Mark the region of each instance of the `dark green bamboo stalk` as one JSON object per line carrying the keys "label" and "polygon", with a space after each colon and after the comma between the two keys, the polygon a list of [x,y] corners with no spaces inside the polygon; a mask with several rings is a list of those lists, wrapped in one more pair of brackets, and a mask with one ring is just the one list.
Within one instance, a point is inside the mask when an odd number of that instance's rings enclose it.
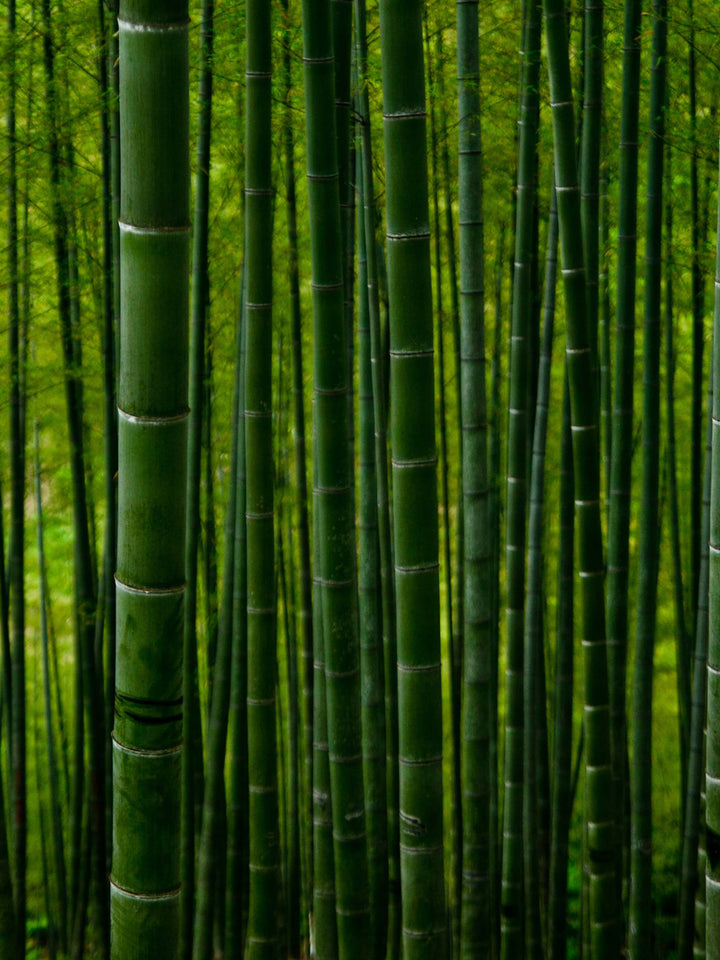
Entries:
{"label": "dark green bamboo stalk", "polygon": [[629,949],[631,957],[640,960],[650,955],[653,925],[652,896],[652,831],[651,778],[653,654],[655,636],[659,542],[658,510],[660,420],[659,384],[663,192],[663,152],[667,39],[666,0],[655,0],[653,7],[653,38],[647,197],[647,212],[642,429],[642,491],[640,525],[637,624],[633,681],[633,740],[631,778],[631,872]]}
{"label": "dark green bamboo stalk", "polygon": [[386,760],[383,663],[379,555],[377,487],[375,460],[375,438],[366,247],[364,182],[361,162],[357,171],[358,197],[358,308],[360,501],[359,524],[359,570],[358,585],[362,686],[363,764],[368,842],[368,867],[370,902],[371,956],[383,960],[386,952],[388,893]]}
{"label": "dark green bamboo stalk", "polygon": [[442,790],[442,729],[436,468],[432,319],[425,101],[421,3],[380,0],[380,18],[383,82],[390,349],[392,467],[397,627],[399,726],[399,791],[403,948],[404,960],[444,957],[446,938],[443,865]]}
{"label": "dark green bamboo stalk", "polygon": [[602,458],[602,481],[604,485],[604,500],[606,511],[609,511],[612,437],[612,398],[611,337],[610,333],[611,319],[610,287],[608,270],[610,201],[608,194],[608,182],[607,163],[603,161],[600,172],[599,222],[600,241],[598,282],[599,286],[599,343],[598,347],[600,378],[600,411]]}
{"label": "dark green bamboo stalk", "polygon": [[180,920],[180,808],[183,710],[182,691],[182,635],[185,571],[185,515],[187,455],[187,381],[189,218],[188,105],[188,12],[185,0],[121,0],[119,19],[120,34],[122,187],[121,204],[121,362],[119,392],[119,522],[117,588],[118,630],[114,743],[114,847],[111,886],[112,960],[175,960],[179,954]]}
{"label": "dark green bamboo stalk", "polygon": [[447,408],[445,383],[446,378],[444,338],[445,317],[443,293],[442,249],[440,204],[438,126],[436,114],[435,72],[441,68],[433,60],[427,10],[425,6],[424,21],[428,85],[431,92],[429,107],[432,211],[435,310],[436,325],[437,363],[436,368],[440,450],[440,500],[442,519],[442,574],[445,591],[445,626],[450,684],[450,708],[452,791],[452,805],[455,812],[450,840],[451,881],[449,891],[449,912],[452,923],[453,953],[459,947],[460,933],[460,912],[462,861],[462,803],[460,729],[462,693],[459,684],[461,670],[456,658],[457,653],[453,618],[453,580],[450,512]]}
{"label": "dark green bamboo stalk", "polygon": [[501,346],[503,339],[503,325],[502,321],[505,226],[501,224],[496,263],[492,372],[489,430],[489,503],[488,509],[491,543],[491,609],[489,689],[490,698],[489,745],[489,821],[490,848],[489,859],[491,938],[491,955],[495,958],[499,954],[500,932],[501,870],[501,853],[498,754],[498,689],[500,634],[500,549],[501,507],[500,487],[502,480],[501,460],[500,421],[502,416],[501,387]]}
{"label": "dark green bamboo stalk", "polygon": [[699,868],[699,842],[701,831],[701,795],[703,782],[705,725],[707,698],[708,614],[709,539],[712,444],[713,385],[711,376],[707,400],[708,406],[702,513],[701,517],[702,543],[696,625],[692,687],[687,785],[683,811],[683,833],[678,915],[678,960],[692,960],[695,935],[700,919],[704,930],[704,912],[701,919],[696,908],[696,897],[704,885]]}
{"label": "dark green bamboo stalk", "polygon": [[254,0],[247,7],[246,62],[246,140],[245,219],[246,319],[245,418],[248,654],[247,697],[249,796],[249,849],[250,891],[246,954],[251,960],[274,957],[281,941],[278,920],[280,876],[275,687],[276,612],[274,562],[272,414],[272,293],[271,71],[271,8],[262,0]]}
{"label": "dark green bamboo stalk", "polygon": [[374,429],[375,433],[375,472],[377,487],[377,508],[384,671],[388,872],[387,958],[393,960],[399,956],[401,923],[400,893],[399,841],[397,657],[395,601],[389,497],[387,435],[387,364],[381,327],[379,285],[379,267],[375,235],[375,208],[372,146],[367,73],[367,37],[365,0],[355,0],[356,14],[356,56],[358,72],[358,109],[360,130],[364,203],[363,212],[366,250]]}
{"label": "dark green bamboo stalk", "polygon": [[594,352],[594,366],[598,370],[599,256],[599,190],[603,80],[603,0],[585,0],[583,76],[584,87],[583,96],[580,172],[582,197],[581,202],[587,293],[587,306],[590,344]]}
{"label": "dark green bamboo stalk", "polygon": [[545,456],[549,402],[555,305],[555,288],[558,234],[556,194],[553,190],[547,245],[543,324],[533,436],[533,452],[530,476],[528,535],[527,597],[524,628],[524,711],[523,724],[528,733],[523,744],[523,834],[525,917],[526,930],[525,943],[526,956],[530,958],[542,956],[540,843],[539,788],[539,755],[537,737],[532,734],[543,726],[545,709],[544,684],[539,682],[544,671],[543,626],[542,619],[544,562],[543,553]]}
{"label": "dark green bamboo stalk", "polygon": [[[7,7],[7,42],[6,53],[7,103],[6,124],[7,148],[7,241],[8,275],[7,279],[8,345],[10,364],[10,419],[9,434],[11,485],[9,568],[6,582],[4,568],[2,583],[3,601],[3,693],[5,700],[5,718],[11,718],[5,729],[14,784],[11,800],[13,804],[12,837],[15,866],[15,898],[10,874],[2,786],[0,781],[0,812],[3,816],[0,828],[0,946],[8,952],[25,953],[25,875],[26,835],[24,824],[25,784],[24,603],[24,495],[25,483],[23,419],[20,372],[20,325],[18,263],[16,103],[17,89],[17,45],[15,0],[9,0]],[[9,598],[11,602],[12,641],[8,628]],[[20,737],[20,744],[16,743],[16,732]]]}
{"label": "dark green bamboo stalk", "polygon": [[[68,915],[67,882],[62,821],[62,806],[60,798],[57,765],[55,753],[55,735],[52,715],[49,652],[49,637],[47,608],[44,543],[42,493],[42,480],[39,455],[39,431],[37,421],[34,426],[35,452],[35,492],[38,562],[40,571],[39,584],[40,621],[42,650],[43,701],[47,743],[47,766],[48,788],[52,826],[51,845],[57,901],[57,919],[60,950],[65,954],[68,944]],[[0,822],[0,835],[5,833]]]}
{"label": "dark green bamboo stalk", "polygon": [[720,844],[720,803],[720,764],[718,760],[718,736],[720,732],[720,709],[718,676],[720,672],[720,612],[718,605],[720,598],[720,491],[717,486],[720,475],[720,391],[715,388],[720,381],[720,206],[718,218],[713,332],[712,379],[713,386],[710,512],[709,527],[709,577],[707,697],[706,774],[705,780],[706,800],[706,846],[707,852],[705,894],[705,947],[707,960],[717,960],[720,956],[720,862],[715,856]]}
{"label": "dark green bamboo stalk", "polygon": [[631,502],[631,474],[633,443],[633,419],[638,163],[639,91],[641,40],[641,0],[625,0],[623,47],[623,77],[618,225],[617,290],[614,380],[609,501],[607,577],[607,626],[613,773],[613,790],[618,830],[615,842],[615,866],[618,876],[622,876],[624,823],[627,804],[627,776],[626,685],[628,633],[629,527]]}
{"label": "dark green bamboo stalk", "polygon": [[[200,504],[202,457],[202,431],[205,408],[204,399],[207,312],[209,303],[207,251],[208,247],[208,210],[212,112],[213,0],[204,0],[202,11],[201,43],[202,51],[198,98],[200,106],[196,151],[195,218],[193,236],[189,402],[190,408],[187,478],[186,581],[184,616],[184,702],[189,706],[184,715],[183,741],[189,743],[197,739],[198,707],[195,703],[197,695],[197,609],[198,543],[200,535]],[[198,756],[193,749],[183,753],[183,891],[181,896],[182,924],[182,958],[189,958],[194,950],[193,923],[196,879],[195,828],[198,805],[204,806],[204,796],[197,796],[198,764],[202,770],[202,753]]]}
{"label": "dark green bamboo stalk", "polygon": [[555,177],[566,310],[566,352],[570,393],[575,479],[575,506],[578,525],[578,558],[582,597],[582,638],[584,653],[584,692],[585,759],[587,794],[587,829],[590,872],[589,899],[589,926],[593,960],[616,957],[617,890],[612,857],[614,833],[606,638],[605,634],[604,571],[599,493],[599,442],[596,418],[597,408],[585,300],[585,279],[582,250],[576,239],[581,235],[580,199],[575,144],[575,129],[565,12],[563,0],[544,0],[554,139]]}
{"label": "dark green bamboo stalk", "polygon": [[532,0],[524,2],[523,47],[523,69],[519,126],[515,256],[510,354],[510,384],[508,406],[506,533],[506,619],[507,641],[505,734],[505,793],[503,823],[501,956],[509,960],[522,952],[524,943],[523,920],[523,756],[524,728],[523,705],[523,647],[527,489],[529,345],[530,316],[532,311],[532,263],[538,92],[541,24],[539,6]]}
{"label": "dark green bamboo stalk", "polygon": [[461,449],[463,546],[463,624],[464,654],[462,729],[462,804],[463,808],[461,932],[460,955],[466,960],[476,956],[490,956],[491,931],[490,822],[490,727],[493,719],[490,707],[492,594],[492,532],[490,524],[485,371],[484,288],[484,241],[482,151],[478,29],[478,2],[457,3],[458,48],[457,53],[459,139],[460,370],[462,445]]}
{"label": "dark green bamboo stalk", "polygon": [[314,374],[316,502],[319,524],[319,558],[318,583],[321,589],[327,711],[338,947],[340,959],[367,955],[368,916],[369,910],[361,739],[360,662],[357,628],[354,510],[351,464],[348,445],[348,375],[340,207],[334,101],[343,91],[335,89],[332,32],[329,0],[303,0],[303,18],[308,188],[309,197],[314,327]]}
{"label": "dark green bamboo stalk", "polygon": [[104,678],[105,738],[106,851],[108,859],[105,872],[109,872],[112,838],[112,760],[111,733],[113,722],[113,695],[115,679],[116,627],[115,593],[113,580],[116,562],[117,536],[116,480],[118,466],[117,457],[117,411],[115,350],[116,324],[113,259],[114,231],[112,204],[112,172],[111,141],[110,34],[106,20],[104,0],[98,0],[98,36],[99,42],[98,63],[101,103],[101,134],[103,201],[103,367],[104,401],[105,509],[104,554],[102,574],[105,600],[104,625],[106,638],[104,668],[102,656],[96,656],[98,671]]}
{"label": "dark green bamboo stalk", "polygon": [[22,407],[24,402],[20,390],[20,320],[18,296],[17,152],[16,129],[16,107],[17,85],[16,51],[17,45],[15,0],[9,0],[7,7],[8,48],[7,75],[8,86],[6,124],[8,149],[7,198],[8,276],[8,328],[10,367],[10,518],[8,570],[11,634],[11,718],[10,738],[12,761],[12,826],[14,874],[15,928],[18,939],[16,950],[24,953],[27,843],[26,812],[25,657],[24,530],[25,462]]}
{"label": "dark green bamboo stalk", "polygon": [[333,828],[331,802],[326,697],[325,664],[321,594],[322,587],[319,581],[320,552],[319,520],[316,502],[313,513],[314,575],[313,608],[314,642],[313,744],[313,903],[312,913],[316,957],[320,960],[334,960],[338,955],[333,849]]}
{"label": "dark green bamboo stalk", "polygon": [[573,555],[574,551],[574,516],[572,446],[568,382],[566,375],[564,379],[561,439],[560,494],[558,544],[557,610],[553,708],[554,723],[550,878],[548,920],[548,955],[551,960],[565,960],[567,946],[567,904],[568,844],[572,801],[571,778],[572,743],[573,641],[573,611],[574,589]]}
{"label": "dark green bamboo stalk", "polygon": [[312,899],[312,790],[313,779],[312,762],[313,752],[312,733],[313,711],[313,628],[308,503],[302,344],[302,327],[298,257],[297,212],[295,173],[293,115],[291,104],[293,84],[288,0],[284,0],[284,46],[283,65],[286,115],[284,119],[283,138],[289,250],[288,261],[291,306],[292,384],[295,450],[295,480],[299,561],[300,611],[302,661],[302,677],[304,777],[301,823],[303,867],[302,901],[304,915],[309,915]]}
{"label": "dark green bamboo stalk", "polygon": [[236,352],[233,430],[236,446],[236,469],[230,495],[235,497],[235,526],[232,544],[228,543],[226,549],[233,549],[233,593],[229,752],[227,828],[226,952],[228,960],[240,960],[243,956],[248,913],[249,829],[248,819],[247,710],[247,589],[245,494],[244,355],[245,307],[244,268],[236,340]]}
{"label": "dark green bamboo stalk", "polygon": [[676,359],[674,340],[674,259],[673,222],[672,171],[670,144],[667,144],[665,219],[665,256],[666,270],[664,324],[665,346],[665,418],[667,430],[667,474],[670,532],[672,552],[676,645],[676,662],[681,781],[681,799],[686,797],[692,686],[690,673],[691,659],[688,655],[689,637],[686,629],[681,540],[680,535],[679,500],[677,469],[674,386]]}
{"label": "dark green bamboo stalk", "polygon": [[688,40],[688,74],[690,161],[690,192],[692,299],[693,333],[692,342],[692,405],[691,428],[691,488],[690,499],[691,521],[691,579],[690,583],[692,603],[697,602],[699,586],[699,569],[702,548],[700,540],[701,524],[702,420],[703,360],[705,332],[704,315],[704,280],[702,262],[701,222],[699,197],[697,123],[697,81],[694,2],[689,0],[687,10],[689,31]]}

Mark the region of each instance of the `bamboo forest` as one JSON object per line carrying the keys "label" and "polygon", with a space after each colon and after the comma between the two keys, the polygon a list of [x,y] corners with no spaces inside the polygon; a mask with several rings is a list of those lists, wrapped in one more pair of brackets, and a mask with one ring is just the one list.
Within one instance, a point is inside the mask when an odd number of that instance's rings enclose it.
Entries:
{"label": "bamboo forest", "polygon": [[0,0],[0,960],[720,960],[720,389],[720,217],[719,213],[720,33],[715,0],[85,0]]}

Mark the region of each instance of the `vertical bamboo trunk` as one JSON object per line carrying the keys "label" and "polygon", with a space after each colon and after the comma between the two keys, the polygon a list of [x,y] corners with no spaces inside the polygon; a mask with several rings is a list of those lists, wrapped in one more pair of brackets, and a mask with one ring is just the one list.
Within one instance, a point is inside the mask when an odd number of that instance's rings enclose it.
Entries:
{"label": "vertical bamboo trunk", "polygon": [[490,708],[492,593],[492,534],[490,526],[485,369],[484,290],[484,239],[482,158],[479,77],[478,2],[457,3],[458,50],[457,54],[459,141],[460,343],[460,373],[462,442],[461,453],[463,520],[463,622],[464,654],[462,729],[462,801],[463,811],[461,923],[460,955],[464,959],[490,955],[491,929],[490,751],[492,712]]}
{"label": "vertical bamboo trunk", "polygon": [[285,86],[286,114],[283,123],[283,136],[289,248],[288,265],[291,305],[292,375],[295,454],[295,483],[299,564],[302,683],[302,702],[304,773],[301,811],[302,901],[304,915],[309,915],[312,898],[312,760],[313,754],[312,731],[313,705],[313,629],[307,472],[302,333],[295,172],[295,142],[291,99],[293,88],[291,37],[288,0],[284,0],[284,43],[283,70]]}
{"label": "vertical bamboo trunk", "polygon": [[582,597],[582,638],[584,653],[584,694],[585,758],[587,793],[587,831],[590,872],[588,921],[593,960],[616,958],[617,888],[612,857],[614,832],[607,662],[605,635],[604,572],[599,492],[599,444],[591,349],[585,304],[585,277],[581,246],[576,242],[581,233],[580,201],[575,144],[575,128],[564,3],[560,0],[544,0],[554,139],[555,176],[566,309],[566,353],[570,391],[575,477],[575,506],[578,525],[578,560]]}
{"label": "vertical bamboo trunk", "polygon": [[[197,597],[202,445],[202,428],[204,415],[206,331],[209,295],[207,254],[210,157],[212,106],[212,56],[214,39],[213,18],[213,0],[204,0],[202,12],[202,54],[198,96],[200,107],[196,151],[197,165],[195,199],[195,219],[193,235],[189,397],[190,409],[187,474],[188,478],[186,532],[186,577],[184,637],[184,701],[190,708],[185,711],[183,739],[188,744],[195,738],[197,676],[191,666],[197,662]],[[182,922],[182,958],[190,958],[194,945],[193,926],[196,858],[195,845],[196,808],[204,798],[196,796],[197,767],[202,768],[202,755],[198,756],[190,749],[183,754],[183,890],[181,898]]]}
{"label": "vertical bamboo trunk", "polygon": [[424,15],[424,22],[428,85],[433,94],[430,99],[429,117],[430,127],[430,170],[433,220],[432,224],[435,283],[435,341],[437,345],[436,390],[438,405],[440,460],[440,497],[442,536],[442,575],[445,597],[445,627],[450,694],[450,707],[449,716],[452,750],[450,754],[452,803],[455,814],[452,820],[449,855],[451,864],[448,904],[454,955],[459,947],[459,939],[462,857],[462,801],[460,735],[460,719],[462,696],[459,680],[462,672],[456,658],[457,654],[454,623],[453,579],[449,485],[448,424],[446,396],[445,337],[445,317],[443,291],[442,236],[442,219],[440,213],[440,203],[438,126],[436,112],[435,75],[441,68],[438,61],[434,63],[426,5]]}
{"label": "vertical bamboo trunk", "polygon": [[314,334],[314,376],[316,500],[320,566],[316,575],[321,594],[327,716],[327,737],[330,778],[338,949],[341,960],[367,955],[369,904],[361,738],[360,661],[357,627],[357,601],[352,463],[349,454],[347,331],[344,297],[343,259],[334,100],[342,97],[342,86],[336,87],[329,0],[305,0],[303,7],[307,159],[311,243]]}
{"label": "vertical bamboo trunk", "polygon": [[716,854],[720,846],[720,686],[717,681],[720,671],[720,492],[718,485],[720,478],[720,391],[716,388],[720,380],[720,207],[718,207],[718,219],[713,332],[712,379],[713,384],[710,515],[709,528],[709,578],[707,696],[706,774],[705,780],[706,800],[706,826],[705,947],[707,960],[718,960],[720,956],[720,862]]}
{"label": "vertical bamboo trunk", "polygon": [[55,744],[55,735],[52,715],[49,654],[48,601],[46,590],[42,494],[42,479],[39,456],[39,429],[35,421],[35,499],[37,519],[37,540],[40,588],[39,594],[42,659],[43,702],[47,741],[47,756],[48,788],[52,825],[51,848],[56,890],[57,922],[60,950],[66,953],[68,942],[68,909],[64,843],[62,825],[62,805],[60,799]]}
{"label": "vertical bamboo trunk", "polygon": [[226,549],[233,550],[233,592],[230,712],[227,814],[226,952],[227,960],[241,960],[244,950],[248,911],[248,844],[249,826],[248,822],[247,709],[247,580],[245,510],[246,506],[244,404],[244,376],[245,286],[243,278],[239,316],[236,334],[236,354],[233,429],[238,452],[234,480],[235,514],[235,525],[232,543],[228,543]]}
{"label": "vertical bamboo trunk", "polygon": [[554,679],[553,714],[554,718],[552,804],[548,924],[548,955],[551,960],[565,960],[567,947],[568,857],[570,818],[572,804],[571,781],[573,664],[574,536],[573,473],[568,383],[565,375],[563,394],[561,447],[556,644]]}
{"label": "vertical bamboo trunk", "polygon": [[12,834],[14,871],[15,931],[18,937],[17,951],[24,953],[25,945],[26,852],[27,844],[26,811],[25,656],[24,537],[25,467],[22,404],[20,385],[20,322],[18,292],[17,154],[16,127],[16,103],[17,85],[16,52],[17,45],[15,0],[9,0],[7,7],[8,50],[7,75],[7,105],[6,124],[8,147],[7,199],[8,285],[8,343],[10,362],[10,469],[11,473],[9,551],[8,563],[11,635],[11,719],[10,738],[12,763]]}
{"label": "vertical bamboo trunk", "polygon": [[358,164],[358,272],[359,304],[358,315],[360,500],[359,523],[359,571],[358,584],[362,683],[363,761],[368,842],[368,866],[370,906],[371,955],[380,960],[386,955],[388,882],[386,763],[383,666],[377,495],[369,306],[364,209],[364,180],[362,166]]}
{"label": "vertical bamboo trunk", "polygon": [[246,317],[245,422],[246,487],[248,675],[247,700],[249,795],[249,848],[250,890],[247,949],[250,960],[274,957],[281,941],[278,920],[280,876],[275,687],[276,665],[276,622],[273,509],[272,388],[272,289],[271,76],[271,7],[265,0],[254,0],[247,7],[246,72],[246,138],[245,221]]}
{"label": "vertical bamboo trunk", "polygon": [[399,709],[399,791],[403,950],[405,960],[445,956],[446,928],[443,865],[442,780],[442,732],[436,468],[434,425],[432,307],[427,170],[426,125],[421,3],[380,0],[386,170],[388,286],[390,314],[391,418]]}
{"label": "vertical bamboo trunk", "polygon": [[[618,225],[617,291],[614,375],[615,379],[612,424],[608,530],[607,613],[608,659],[612,746],[613,792],[618,830],[615,840],[615,869],[619,878],[623,872],[623,842],[627,789],[626,675],[627,669],[629,549],[629,539],[633,427],[636,258],[637,233],[638,144],[641,17],[642,0],[626,0],[624,19],[623,86],[620,155],[620,177]],[[621,887],[618,882],[618,901],[621,896]]]}
{"label": "vertical bamboo trunk", "polygon": [[522,87],[519,128],[515,256],[510,354],[510,383],[508,405],[506,565],[506,618],[507,640],[505,737],[505,792],[503,822],[502,908],[501,923],[502,936],[501,957],[510,960],[523,950],[523,743],[525,735],[523,713],[523,647],[527,489],[527,458],[530,415],[528,409],[530,370],[530,318],[532,311],[532,266],[537,108],[541,22],[539,6],[532,0],[527,0],[524,7]]}
{"label": "vertical bamboo trunk", "polygon": [[527,594],[524,629],[524,728],[529,732],[524,742],[523,838],[525,893],[526,953],[529,958],[542,956],[543,939],[541,925],[541,885],[545,880],[540,861],[547,862],[541,847],[540,784],[540,752],[535,732],[544,729],[546,704],[544,677],[543,606],[544,555],[543,550],[545,461],[554,325],[558,233],[556,193],[553,189],[547,244],[543,329],[541,344],[529,495]]}
{"label": "vertical bamboo trunk", "polygon": [[105,0],[98,0],[98,30],[99,46],[98,61],[101,102],[101,136],[103,191],[103,328],[102,349],[103,353],[105,473],[105,532],[103,568],[102,572],[105,602],[104,623],[106,634],[104,669],[102,656],[96,656],[99,675],[103,677],[105,696],[105,799],[107,872],[110,866],[110,855],[112,840],[112,752],[111,739],[116,643],[116,615],[113,579],[116,563],[117,534],[116,484],[117,468],[117,429],[116,364],[115,342],[117,323],[115,308],[113,257],[114,231],[112,205],[111,111],[110,62],[111,41],[105,14]]}
{"label": "vertical bamboo trunk", "polygon": [[653,658],[656,618],[659,541],[658,514],[660,419],[659,385],[663,193],[664,119],[667,37],[666,0],[655,0],[653,7],[653,38],[647,197],[647,214],[642,425],[642,491],[640,525],[637,624],[632,704],[633,740],[631,779],[631,874],[629,951],[633,960],[640,960],[650,955],[653,928],[652,890],[652,712]]}
{"label": "vertical bamboo trunk", "polygon": [[399,956],[401,919],[399,861],[397,663],[395,599],[388,475],[386,376],[386,361],[381,326],[379,281],[380,267],[375,239],[375,212],[373,158],[367,75],[367,37],[365,0],[356,0],[356,25],[358,77],[358,98],[364,204],[363,215],[366,249],[374,430],[375,434],[375,472],[377,488],[378,530],[384,671],[388,869],[387,960],[395,960]]}
{"label": "vertical bamboo trunk", "polygon": [[121,232],[122,336],[119,392],[119,524],[117,585],[118,637],[113,755],[114,774],[113,863],[111,880],[112,960],[177,960],[180,934],[180,797],[182,750],[182,644],[187,443],[187,394],[189,215],[188,108],[188,20],[185,0],[122,0],[119,15],[121,80]]}
{"label": "vertical bamboo trunk", "polygon": [[[696,897],[700,889],[704,887],[704,877],[698,869],[700,852],[702,775],[704,766],[704,744],[707,695],[708,615],[709,538],[712,441],[713,385],[711,379],[708,394],[708,410],[701,524],[703,545],[698,585],[697,612],[692,683],[692,699],[689,732],[689,748],[687,786],[683,812],[683,834],[678,916],[678,960],[691,960],[699,916],[696,907]],[[704,929],[704,915],[701,923]]]}

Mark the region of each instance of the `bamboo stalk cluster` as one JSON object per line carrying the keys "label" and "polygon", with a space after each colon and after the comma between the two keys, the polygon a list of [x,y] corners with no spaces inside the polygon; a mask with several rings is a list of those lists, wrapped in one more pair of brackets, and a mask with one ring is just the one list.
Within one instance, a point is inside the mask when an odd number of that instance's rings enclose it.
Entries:
{"label": "bamboo stalk cluster", "polygon": [[[116,11],[97,3],[96,148],[78,120],[89,79],[74,90],[67,35],[81,36],[76,12],[10,0],[4,71],[7,254],[0,296],[7,305],[8,504],[0,528],[0,652],[0,956],[22,956],[28,920],[44,913],[51,957],[399,959],[720,957],[718,709],[718,407],[702,341],[710,339],[704,299],[716,153],[705,137],[719,97],[707,69],[718,47],[705,2],[669,13],[665,0],[570,9],[560,0],[491,6],[460,0],[453,11],[417,0],[305,0],[298,6],[249,0],[242,11],[210,0],[121,0]],[[43,128],[46,223],[37,226],[26,141]],[[40,369],[60,380],[64,415],[36,401]],[[60,495],[51,434],[62,419],[68,442],[66,492]],[[71,502],[71,561],[49,519]],[[40,335],[39,301],[54,318],[57,360]],[[501,79],[498,50],[519,49],[514,78]],[[33,464],[25,462],[29,412],[35,416]],[[86,169],[97,167],[100,190],[84,196]],[[192,225],[190,135],[196,138]],[[716,269],[715,322],[720,322],[720,267]]]}

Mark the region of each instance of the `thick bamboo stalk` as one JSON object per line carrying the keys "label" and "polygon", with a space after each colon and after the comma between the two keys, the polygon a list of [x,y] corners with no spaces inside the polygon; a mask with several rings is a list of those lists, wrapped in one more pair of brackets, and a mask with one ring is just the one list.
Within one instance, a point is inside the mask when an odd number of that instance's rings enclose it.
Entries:
{"label": "thick bamboo stalk", "polygon": [[247,610],[247,699],[249,811],[249,861],[250,879],[247,954],[250,960],[274,957],[281,941],[278,919],[280,883],[280,841],[278,804],[276,721],[276,611],[274,558],[272,411],[272,291],[271,72],[271,7],[265,0],[254,0],[247,6],[246,87],[245,269],[246,277],[245,454],[246,460]]}
{"label": "thick bamboo stalk", "polygon": [[114,742],[114,846],[111,882],[112,956],[114,960],[175,960],[179,952],[180,916],[180,804],[182,749],[182,636],[185,566],[184,558],[188,404],[187,398],[189,221],[188,102],[188,20],[185,0],[125,0],[120,5],[121,142],[123,174],[121,200],[121,364],[118,397],[120,427],[118,516],[119,522],[117,586],[118,632]]}
{"label": "thick bamboo stalk", "polygon": [[399,720],[399,791],[403,950],[405,960],[444,957],[447,935],[443,867],[442,782],[442,730],[436,466],[432,317],[425,96],[422,32],[422,4],[413,0],[380,0],[386,175],[386,215],[390,338],[392,471],[394,498],[394,526]]}
{"label": "thick bamboo stalk", "polygon": [[327,732],[332,818],[338,948],[341,960],[367,955],[369,905],[361,739],[360,660],[357,627],[357,601],[352,463],[349,454],[347,331],[343,297],[344,279],[334,102],[336,94],[329,0],[304,0],[303,9],[307,158],[313,288],[315,449],[315,505],[319,522],[319,569],[315,575],[321,591],[327,710]]}
{"label": "thick bamboo stalk", "polygon": [[492,650],[492,532],[490,520],[490,488],[488,476],[488,431],[486,398],[484,304],[485,282],[481,110],[479,82],[478,2],[457,3],[458,49],[457,53],[459,145],[460,348],[460,395],[463,550],[463,575],[461,583],[464,650],[462,710],[462,799],[463,815],[460,955],[465,959],[490,955],[491,927],[490,751],[492,715],[490,691]]}
{"label": "thick bamboo stalk", "polygon": [[596,394],[585,302],[585,277],[582,246],[576,242],[581,233],[580,199],[575,142],[575,129],[564,2],[560,0],[544,0],[554,139],[555,176],[566,309],[566,353],[570,391],[575,479],[575,505],[578,528],[578,561],[582,595],[582,638],[585,662],[584,689],[585,762],[587,790],[587,831],[590,872],[589,895],[589,929],[593,960],[616,958],[617,888],[613,865],[614,814],[612,791],[603,558],[599,490],[599,447]]}

